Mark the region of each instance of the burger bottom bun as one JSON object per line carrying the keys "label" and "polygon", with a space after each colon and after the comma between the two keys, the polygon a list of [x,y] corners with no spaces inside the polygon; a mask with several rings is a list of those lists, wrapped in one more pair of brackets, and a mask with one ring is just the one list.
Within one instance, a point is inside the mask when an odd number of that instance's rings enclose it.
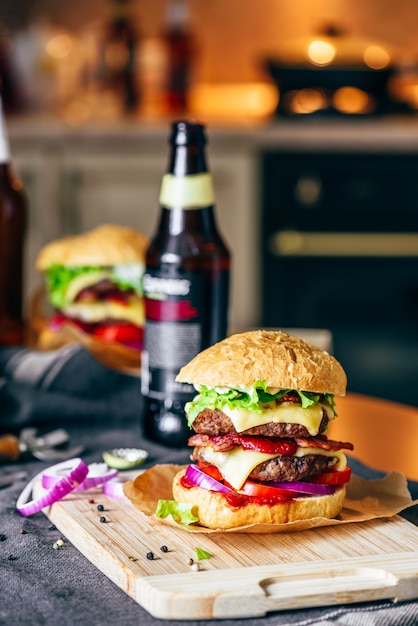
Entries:
{"label": "burger bottom bun", "polygon": [[338,515],[342,508],[346,492],[345,486],[340,487],[331,495],[301,497],[288,502],[271,505],[263,505],[250,503],[238,508],[230,506],[224,496],[219,493],[203,489],[197,486],[189,489],[182,486],[180,481],[186,472],[182,470],[176,474],[173,480],[173,496],[176,501],[194,504],[196,506],[199,524],[211,529],[226,529],[257,524],[278,524],[320,517],[332,519]]}

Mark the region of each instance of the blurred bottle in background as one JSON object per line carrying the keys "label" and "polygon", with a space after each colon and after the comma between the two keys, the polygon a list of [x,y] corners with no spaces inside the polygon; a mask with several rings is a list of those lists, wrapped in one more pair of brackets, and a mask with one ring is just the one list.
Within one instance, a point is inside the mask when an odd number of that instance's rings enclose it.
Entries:
{"label": "blurred bottle in background", "polygon": [[23,108],[23,100],[20,91],[17,78],[12,51],[12,39],[7,27],[0,20],[0,90],[4,111],[8,113],[15,113],[20,112]]}
{"label": "blurred bottle in background", "polygon": [[121,101],[124,112],[129,113],[135,112],[139,105],[140,97],[136,67],[139,42],[139,33],[134,23],[130,0],[112,0],[111,10],[112,14],[110,20],[107,24],[101,44],[101,55],[98,71],[98,79],[102,88],[111,90]]}
{"label": "blurred bottle in background", "polygon": [[23,271],[24,245],[27,216],[26,200],[22,184],[14,175],[11,168],[10,152],[2,105],[0,99],[0,345],[18,345],[23,343],[24,337],[23,302]]}
{"label": "blurred bottle in background", "polygon": [[187,2],[183,0],[169,0],[167,10],[166,26],[163,32],[163,39],[165,46],[166,59],[165,92],[165,102],[167,113],[175,115],[187,112],[188,108],[188,93],[196,52],[195,38],[189,29],[189,19]]}
{"label": "blurred bottle in background", "polygon": [[174,122],[169,143],[171,147],[167,173],[162,177],[159,223],[146,254],[146,268],[143,285],[145,300],[145,335],[141,379],[144,407],[143,422],[145,435],[150,439],[168,446],[186,446],[190,434],[183,406],[197,394],[192,386],[174,381],[179,369],[200,351],[224,338],[227,332],[230,266],[230,254],[217,228],[215,216],[215,199],[212,178],[206,162],[205,151],[206,136],[204,126],[195,122]]}

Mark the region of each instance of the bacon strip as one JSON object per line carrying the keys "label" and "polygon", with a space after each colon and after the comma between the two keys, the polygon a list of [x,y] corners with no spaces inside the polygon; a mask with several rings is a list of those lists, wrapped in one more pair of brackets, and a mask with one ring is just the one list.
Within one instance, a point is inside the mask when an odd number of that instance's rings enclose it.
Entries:
{"label": "bacon strip", "polygon": [[234,437],[229,437],[228,435],[222,436],[212,436],[201,434],[194,434],[188,441],[188,445],[198,447],[205,447],[209,445],[217,452],[227,451],[235,447],[238,442],[234,442]]}
{"label": "bacon strip", "polygon": [[324,436],[320,435],[316,437],[296,437],[295,440],[299,448],[300,447],[312,447],[321,448],[325,450],[330,450],[337,451],[341,449],[346,449],[353,450],[354,447],[352,443],[348,442],[341,442],[333,440],[328,439]]}
{"label": "bacon strip", "polygon": [[[189,438],[188,443],[190,446],[201,447],[211,446],[217,452],[222,452],[227,451],[233,448],[237,445],[242,445],[246,448],[251,446],[252,449],[261,449],[264,447],[269,448],[268,444],[273,445],[282,443],[284,449],[276,453],[281,454],[292,454],[292,445],[304,448],[310,447],[336,451],[343,449],[353,450],[353,444],[348,442],[340,442],[327,439],[326,436],[320,435],[313,437],[300,437],[284,439],[278,438],[241,436],[241,435],[229,433],[231,434],[212,436],[201,434],[196,434]],[[286,451],[285,445],[289,446]]]}
{"label": "bacon strip", "polygon": [[217,452],[221,452],[229,450],[240,444],[244,450],[253,450],[264,453],[282,455],[293,455],[296,451],[297,445],[294,439],[290,438],[259,436],[242,435],[234,433],[229,433],[224,435],[212,436],[200,434],[196,434],[189,439],[189,445],[193,445],[197,447],[211,446]]}

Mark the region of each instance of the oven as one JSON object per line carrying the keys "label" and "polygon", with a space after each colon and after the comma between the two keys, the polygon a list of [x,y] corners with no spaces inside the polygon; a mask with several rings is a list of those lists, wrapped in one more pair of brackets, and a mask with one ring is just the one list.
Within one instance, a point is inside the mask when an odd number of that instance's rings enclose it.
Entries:
{"label": "oven", "polygon": [[261,155],[260,170],[262,197],[261,255],[262,259],[262,323],[263,327],[325,328],[332,332],[334,353],[347,371],[349,390],[418,405],[418,153],[316,151],[264,149]]}

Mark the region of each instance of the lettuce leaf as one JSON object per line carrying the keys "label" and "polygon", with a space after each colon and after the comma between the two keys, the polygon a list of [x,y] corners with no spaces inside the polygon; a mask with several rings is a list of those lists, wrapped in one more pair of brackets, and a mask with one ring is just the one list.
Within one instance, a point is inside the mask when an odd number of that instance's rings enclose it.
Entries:
{"label": "lettuce leaf", "polygon": [[46,285],[50,302],[55,308],[60,309],[66,305],[66,294],[68,286],[73,279],[82,274],[86,274],[110,269],[111,273],[110,279],[122,290],[132,289],[137,295],[142,296],[142,284],[143,268],[141,264],[121,265],[110,268],[95,266],[68,267],[58,264],[53,264],[45,271]]}
{"label": "lettuce leaf", "polygon": [[198,517],[193,512],[195,505],[187,503],[183,503],[172,500],[165,500],[159,499],[155,513],[159,517],[163,519],[171,515],[175,522],[187,525],[198,521]]}
{"label": "lettuce leaf", "polygon": [[202,560],[207,559],[212,557],[212,554],[198,547],[196,547],[196,553],[198,560]]}
{"label": "lettuce leaf", "polygon": [[334,411],[335,415],[333,394],[325,394],[323,395],[310,392],[286,389],[273,394],[267,392],[268,381],[264,380],[258,380],[250,387],[246,387],[239,390],[230,388],[220,389],[212,387],[200,386],[198,395],[190,402],[186,404],[185,408],[188,418],[188,425],[191,426],[197,415],[206,408],[223,410],[221,409],[226,406],[232,409],[244,409],[253,411],[260,414],[263,410],[262,405],[277,400],[290,393],[295,394],[299,397],[303,408],[308,408],[313,406],[321,400],[329,404]]}

